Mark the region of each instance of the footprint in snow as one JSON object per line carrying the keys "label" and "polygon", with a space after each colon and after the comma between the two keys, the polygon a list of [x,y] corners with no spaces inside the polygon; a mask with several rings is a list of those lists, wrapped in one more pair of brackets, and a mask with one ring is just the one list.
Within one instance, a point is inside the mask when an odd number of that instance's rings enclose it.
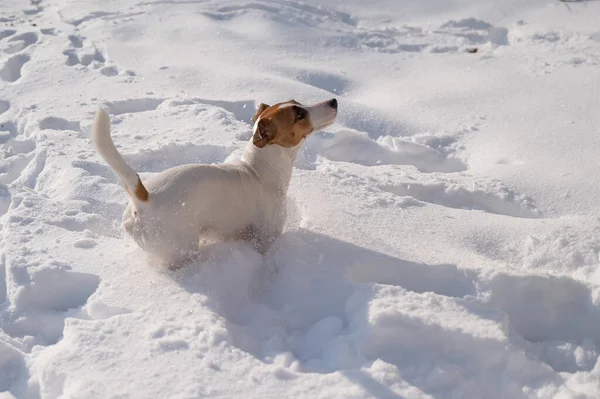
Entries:
{"label": "footprint in snow", "polygon": [[582,283],[567,277],[524,275],[510,275],[499,272],[489,280],[490,295],[487,304],[500,309],[508,315],[510,328],[529,343],[529,349],[557,372],[569,372],[588,371],[593,368],[600,354],[600,308],[594,302],[591,290]]}
{"label": "footprint in snow", "polygon": [[88,70],[89,69],[97,70],[103,75],[107,77],[113,77],[118,75],[135,76],[135,73],[131,71],[125,71],[108,61],[105,55],[101,50],[97,48],[95,44],[84,37],[76,34],[72,34],[68,36],[67,48],[62,52],[66,57],[66,66],[77,67]]}
{"label": "footprint in snow", "polygon": [[97,290],[100,280],[98,276],[91,274],[72,271],[70,266],[53,261],[31,268],[21,268],[14,262],[19,262],[19,258],[15,258],[5,266],[19,277],[12,281],[21,289],[7,293],[7,298],[11,306],[9,321],[3,325],[4,332],[13,337],[32,336],[30,344],[43,345],[52,345],[59,341],[62,337],[66,316],[75,317],[75,314],[69,311],[85,305],[91,295]]}
{"label": "footprint in snow", "polygon": [[540,212],[535,206],[531,198],[516,193],[498,182],[481,186],[477,188],[473,187],[473,183],[464,183],[450,179],[435,179],[429,182],[421,182],[413,180],[402,182],[398,181],[380,184],[379,188],[383,191],[403,197],[411,197],[417,200],[432,204],[444,206],[449,208],[471,210],[480,210],[488,213],[525,218],[538,218],[542,216]]}
{"label": "footprint in snow", "polygon": [[45,129],[52,130],[64,130],[80,132],[80,121],[70,121],[62,118],[50,116],[43,119],[39,122],[39,128],[45,130]]}
{"label": "footprint in snow", "polygon": [[10,103],[9,101],[0,99],[0,115],[1,115],[10,109]]}
{"label": "footprint in snow", "polygon": [[35,141],[28,139],[20,139],[18,135],[16,124],[11,121],[0,123],[0,150],[2,150],[0,154],[0,184],[10,184],[19,179],[24,178],[32,169],[36,169],[32,163],[41,156],[35,152],[36,148]]}
{"label": "footprint in snow", "polygon": [[26,32],[21,34],[16,35],[12,35],[4,46],[3,51],[7,54],[13,54],[21,51],[34,44],[38,42],[39,38],[38,34],[34,32]]}
{"label": "footprint in snow", "polygon": [[74,242],[73,245],[74,247],[82,249],[90,249],[95,247],[98,245],[96,241],[92,239],[82,239]]}
{"label": "footprint in snow", "polygon": [[136,113],[156,110],[165,100],[160,98],[138,98],[136,99],[129,99],[110,102],[106,103],[105,106],[109,114],[114,115],[120,115],[128,113]]}
{"label": "footprint in snow", "polygon": [[8,29],[10,30],[0,30],[0,41],[15,34],[16,34],[16,30]]}
{"label": "footprint in snow", "polygon": [[18,81],[22,76],[22,69],[25,64],[30,60],[30,56],[25,54],[19,54],[13,56],[6,60],[0,69],[0,79],[10,83]]}

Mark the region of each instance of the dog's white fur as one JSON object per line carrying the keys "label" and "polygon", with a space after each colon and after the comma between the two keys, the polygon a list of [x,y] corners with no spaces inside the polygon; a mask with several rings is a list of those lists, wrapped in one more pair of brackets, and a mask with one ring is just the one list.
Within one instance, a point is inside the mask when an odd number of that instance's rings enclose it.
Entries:
{"label": "dog's white fur", "polygon": [[[252,140],[248,143],[239,161],[217,165],[190,164],[171,168],[153,176],[143,184],[136,173],[124,160],[115,147],[110,134],[110,118],[104,110],[99,109],[95,118],[92,135],[92,140],[98,152],[122,180],[129,194],[130,200],[122,219],[125,230],[143,250],[157,256],[172,267],[196,251],[201,237],[210,237],[220,240],[243,239],[253,241],[261,253],[282,231],[286,217],[286,195],[292,174],[293,164],[302,143],[289,148],[275,143],[258,148]],[[309,107],[298,105],[308,112],[313,132],[332,123],[337,115],[337,103],[332,99]],[[256,138],[260,119],[259,114],[253,129]],[[280,107],[290,103],[282,103]]]}

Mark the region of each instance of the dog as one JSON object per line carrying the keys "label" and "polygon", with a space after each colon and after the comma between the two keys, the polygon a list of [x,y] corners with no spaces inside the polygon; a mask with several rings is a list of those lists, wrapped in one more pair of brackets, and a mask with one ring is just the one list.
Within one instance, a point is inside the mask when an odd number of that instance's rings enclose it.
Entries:
{"label": "dog", "polygon": [[286,219],[286,195],[291,179],[294,162],[304,139],[312,133],[330,125],[336,120],[338,104],[336,99],[330,99],[307,107],[294,100],[280,103],[271,106],[261,103],[252,119],[254,124],[252,137],[246,146],[240,160],[215,165],[191,164],[174,167],[153,176],[143,183],[135,170],[128,165],[117,150],[110,135],[110,117],[101,107],[96,113],[91,136],[95,149],[120,178],[129,196],[129,202],[123,214],[122,221],[124,229],[142,250],[157,257],[171,268],[177,268],[199,251],[201,239],[208,237],[216,241],[244,240],[252,243],[260,253],[264,253],[270,245],[282,232]]}

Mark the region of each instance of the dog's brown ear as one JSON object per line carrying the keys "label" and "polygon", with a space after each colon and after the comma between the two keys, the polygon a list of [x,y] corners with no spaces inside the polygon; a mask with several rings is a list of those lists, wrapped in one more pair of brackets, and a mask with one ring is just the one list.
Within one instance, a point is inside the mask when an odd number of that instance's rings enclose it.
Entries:
{"label": "dog's brown ear", "polygon": [[257,111],[252,118],[252,121],[255,122],[258,118],[266,109],[270,107],[269,105],[262,103],[259,106]]}
{"label": "dog's brown ear", "polygon": [[268,119],[261,119],[258,123],[255,130],[252,141],[255,146],[259,148],[263,148],[273,140],[276,134],[276,126]]}

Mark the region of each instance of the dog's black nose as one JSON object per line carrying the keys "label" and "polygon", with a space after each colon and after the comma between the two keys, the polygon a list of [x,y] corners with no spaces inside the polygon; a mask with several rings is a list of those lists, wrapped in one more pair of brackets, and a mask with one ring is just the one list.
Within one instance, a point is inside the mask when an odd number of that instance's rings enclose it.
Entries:
{"label": "dog's black nose", "polygon": [[332,108],[337,109],[338,105],[338,103],[336,99],[335,98],[331,100],[330,99],[329,104]]}

